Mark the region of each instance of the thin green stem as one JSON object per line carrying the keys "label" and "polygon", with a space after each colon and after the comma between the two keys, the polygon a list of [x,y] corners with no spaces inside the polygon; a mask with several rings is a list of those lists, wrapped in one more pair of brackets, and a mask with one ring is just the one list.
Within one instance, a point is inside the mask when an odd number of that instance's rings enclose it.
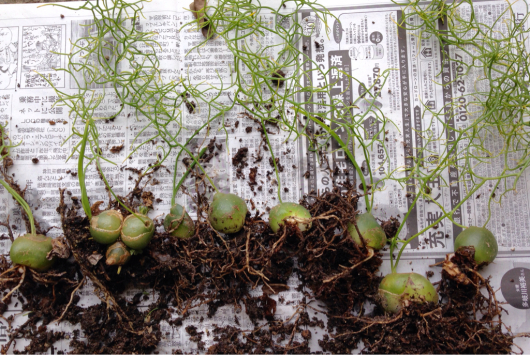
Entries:
{"label": "thin green stem", "polygon": [[[333,131],[329,130],[328,132],[337,142],[341,147],[352,163],[357,171],[363,186],[365,203],[366,204],[367,212],[371,212],[371,206],[369,202],[368,191],[368,187],[364,178],[364,176],[352,153],[350,152],[348,147],[337,134]],[[324,129],[328,128],[324,123],[317,119],[311,117],[312,121],[314,122]]]}
{"label": "thin green stem", "polygon": [[19,204],[23,209],[28,217],[28,218],[30,225],[30,232],[33,236],[34,235],[36,234],[36,230],[34,222],[34,218],[30,208],[26,201],[6,182],[4,180],[0,180],[0,185],[1,183],[4,187],[12,196]]}
{"label": "thin green stem", "polygon": [[[175,205],[175,202],[176,196],[180,188],[188,176],[191,171],[192,171],[196,164],[196,160],[193,160],[193,161],[190,165],[186,170],[181,178],[178,183],[173,190],[173,193],[171,202],[171,206]],[[204,147],[200,152],[197,158],[197,159],[201,159],[202,157],[208,149],[208,147]],[[177,165],[178,161],[176,161],[175,166],[175,172],[177,169]]]}
{"label": "thin green stem", "polygon": [[89,220],[92,220],[92,215],[91,208],[87,192],[85,181],[85,173],[84,160],[90,125],[90,120],[91,119],[87,118],[79,152],[78,167],[78,178],[81,194],[81,200],[84,211]]}

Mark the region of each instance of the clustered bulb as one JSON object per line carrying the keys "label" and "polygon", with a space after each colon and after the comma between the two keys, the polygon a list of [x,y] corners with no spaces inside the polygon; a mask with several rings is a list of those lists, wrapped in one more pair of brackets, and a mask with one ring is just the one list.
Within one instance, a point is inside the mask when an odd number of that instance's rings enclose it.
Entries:
{"label": "clustered bulb", "polygon": [[124,219],[121,213],[115,210],[106,210],[91,219],[89,231],[93,239],[100,244],[109,245],[106,254],[106,264],[110,266],[116,265],[120,267],[128,262],[131,257],[131,250],[139,251],[145,248],[152,239],[155,230],[154,223],[150,218],[145,215],[140,213],[132,214]]}
{"label": "clustered bulb", "polygon": [[102,211],[99,215],[93,217],[90,221],[90,226],[89,230],[92,237],[95,241],[101,244],[111,244],[117,241],[120,236],[123,222],[123,216],[119,211],[113,210]]}
{"label": "clustered bulb", "polygon": [[124,243],[118,241],[107,248],[106,257],[106,264],[110,266],[114,265],[121,266],[127,263],[131,256],[130,252]]}
{"label": "clustered bulb", "polygon": [[176,204],[170,209],[170,213],[165,216],[164,223],[164,227],[167,232],[171,235],[175,237],[183,239],[187,239],[193,236],[195,232],[195,226],[194,222],[188,214],[184,207],[178,204]]}
{"label": "clustered bulb", "polygon": [[154,234],[155,230],[154,222],[148,217],[142,214],[131,214],[124,220],[121,232],[121,241],[128,247],[135,250],[141,250],[145,248],[151,240]]}

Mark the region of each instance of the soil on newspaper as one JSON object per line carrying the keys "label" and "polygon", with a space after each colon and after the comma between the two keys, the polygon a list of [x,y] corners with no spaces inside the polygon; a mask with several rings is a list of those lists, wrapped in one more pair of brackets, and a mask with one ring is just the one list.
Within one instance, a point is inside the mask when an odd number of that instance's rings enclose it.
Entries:
{"label": "soil on newspaper", "polygon": [[[353,185],[345,184],[323,194],[311,193],[300,202],[315,216],[310,231],[303,233],[296,227],[287,227],[274,234],[259,213],[248,214],[245,229],[233,235],[220,235],[212,229],[207,221],[208,197],[202,193],[190,195],[198,215],[195,235],[187,240],[176,239],[165,233],[157,233],[146,249],[118,271],[118,267],[105,264],[105,247],[94,242],[89,236],[87,219],[82,216],[79,200],[68,191],[60,190],[60,204],[56,211],[61,215],[64,238],[57,252],[60,258],[50,272],[38,273],[19,267],[12,267],[6,257],[0,256],[0,269],[4,286],[0,311],[5,312],[9,306],[29,315],[23,325],[11,324],[14,316],[7,314],[9,341],[1,349],[5,354],[12,344],[26,339],[24,353],[47,352],[51,346],[58,352],[57,341],[65,338],[71,353],[147,353],[156,351],[158,344],[170,334],[161,328],[163,320],[173,327],[180,327],[192,309],[204,304],[211,318],[222,305],[232,305],[236,311],[232,325],[214,326],[214,343],[206,349],[202,332],[192,325],[185,328],[200,353],[308,353],[316,350],[309,345],[316,329],[325,336],[318,343],[324,352],[345,353],[357,348],[360,339],[365,343],[364,353],[480,352],[485,353],[509,352],[513,338],[502,333],[501,324],[493,320],[502,312],[487,281],[481,277],[468,254],[457,254],[452,261],[470,281],[461,276],[448,276],[449,266],[444,265],[444,278],[438,286],[443,299],[442,305],[413,306],[394,316],[385,316],[379,308],[369,314],[364,310],[366,302],[376,304],[377,287],[380,281],[378,269],[382,261],[380,253],[372,254],[353,243],[345,226],[354,220],[359,194]],[[122,199],[131,209],[153,202],[143,191],[141,182],[151,176],[137,171],[136,187]],[[289,290],[287,281],[292,275],[301,279],[302,300],[285,302],[282,292]],[[293,316],[283,321],[276,315],[278,303],[294,306]],[[254,323],[255,329],[241,329],[238,311],[244,311]],[[399,224],[395,218],[382,222],[389,237],[393,236]],[[54,330],[58,321],[74,324],[72,333]],[[315,311],[327,315],[328,324],[309,314]],[[91,283],[95,289],[92,295],[81,290],[84,283]],[[198,191],[207,191],[201,176],[196,176]],[[111,207],[128,214],[116,201],[110,200]],[[100,201],[93,203],[93,214],[99,214]],[[477,291],[483,286],[490,292],[488,297]],[[481,318],[473,318],[474,309],[481,314]],[[315,298],[327,307],[317,306]],[[278,301],[270,297],[279,293]],[[178,354],[186,349],[174,349]],[[101,301],[94,304],[95,296]]]}
{"label": "soil on newspaper", "polygon": [[324,341],[319,342],[324,351],[336,353],[347,353],[356,347],[360,340],[365,344],[362,353],[511,353],[514,337],[508,333],[502,333],[504,325],[500,319],[504,310],[497,301],[488,279],[484,279],[480,274],[479,269],[473,258],[474,248],[467,248],[457,251],[452,257],[437,265],[442,267],[442,278],[437,287],[441,300],[440,304],[427,304],[421,305],[414,303],[397,314],[392,316],[385,315],[380,308],[376,308],[371,314],[358,317],[337,317],[342,323],[333,335],[324,335]]}

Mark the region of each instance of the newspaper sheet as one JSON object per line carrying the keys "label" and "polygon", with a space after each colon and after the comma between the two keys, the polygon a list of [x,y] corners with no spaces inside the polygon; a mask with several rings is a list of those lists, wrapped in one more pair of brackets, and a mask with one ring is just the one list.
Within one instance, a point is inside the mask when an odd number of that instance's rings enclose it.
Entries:
{"label": "newspaper sheet", "polygon": [[[11,140],[20,144],[12,150],[13,166],[10,170],[18,183],[27,189],[26,195],[38,222],[52,236],[61,236],[60,217],[56,210],[59,202],[59,188],[66,188],[75,197],[80,195],[75,155],[68,159],[79,139],[69,139],[73,127],[66,108],[54,105],[58,95],[38,73],[48,76],[55,86],[65,91],[76,90],[73,79],[57,69],[66,66],[65,57],[58,54],[68,52],[71,42],[85,35],[91,20],[90,14],[47,6],[39,8],[33,5],[2,5],[0,14],[0,121],[7,126]],[[391,69],[376,101],[360,100],[356,102],[358,109],[368,111],[375,107],[394,122],[385,132],[387,138],[385,147],[373,146],[369,157],[375,178],[410,163],[406,149],[423,143],[413,134],[428,120],[426,108],[438,109],[458,95],[457,85],[441,86],[440,70],[447,65],[451,76],[455,67],[443,61],[439,42],[397,27],[396,23],[403,13],[401,7],[389,3],[355,4],[337,1],[328,5],[337,19],[328,34],[316,15],[308,10],[301,10],[299,20],[316,30],[302,39],[307,55],[329,72],[329,80],[337,83],[332,95],[343,95],[345,100],[356,100],[363,88],[377,86],[380,73]],[[269,153],[263,149],[257,123],[241,119],[241,111],[233,110],[225,116],[225,131],[212,126],[208,137],[202,136],[192,141],[193,150],[197,151],[215,137],[216,154],[205,166],[221,191],[235,193],[246,200],[252,213],[265,213],[278,202]],[[528,235],[530,211],[529,170],[521,181],[518,190],[492,209],[493,216],[487,225],[500,242],[498,259],[483,271],[484,276],[491,276],[499,300],[506,302],[506,322],[513,333],[530,332],[530,312],[527,283],[530,278],[530,239]],[[194,18],[186,3],[155,1],[146,5],[143,18],[135,25],[157,33],[158,52],[164,80],[175,80],[186,74],[193,82],[223,83],[230,80],[233,56],[220,39],[214,39],[199,49],[194,47],[203,40],[202,33],[181,26]],[[126,109],[113,120],[98,123],[102,149],[116,165],[106,164],[102,169],[116,194],[124,195],[134,187],[134,168],[143,168],[155,163],[164,152],[162,143],[150,140],[151,128],[138,135],[146,124]],[[303,139],[285,141],[286,135],[280,131],[270,137],[282,170],[280,175],[283,201],[298,201],[305,192],[323,190],[356,174],[342,151],[333,146],[324,161],[314,154],[307,154],[308,142]],[[409,244],[399,270],[423,273],[453,250],[453,241],[461,228],[443,220],[436,230],[432,229]],[[375,197],[374,214],[383,219],[392,216],[403,217],[411,205],[410,188],[388,183]],[[233,306],[224,306],[210,319],[203,308],[194,309],[184,325],[193,324],[205,332],[206,349],[212,342],[211,325],[233,324],[237,318],[241,327],[251,329],[253,325],[243,312],[235,312]],[[149,216],[160,218],[170,209],[174,167],[172,163],[158,170],[146,188],[158,201]],[[420,200],[415,207],[403,233],[413,235],[437,219],[441,213],[435,204]],[[183,327],[175,328],[164,322],[162,329],[164,337],[159,346],[159,352],[169,353],[177,347],[186,351],[197,351]],[[3,187],[0,191],[0,220],[9,222],[17,234],[24,231],[21,213]],[[472,198],[457,211],[464,225],[481,224],[486,216],[486,199]],[[459,202],[462,186],[455,184],[445,188],[437,181],[431,181],[432,194],[443,207],[452,208]],[[183,130],[180,139],[185,140],[207,120],[208,109],[192,113],[182,108]],[[94,167],[87,172],[86,183],[92,201],[108,201],[108,194]],[[278,318],[289,319],[302,295],[292,289],[282,293],[277,312]],[[486,19],[495,19],[506,7],[505,1],[477,1],[475,11]],[[248,164],[239,170],[232,166],[232,159],[241,147],[248,147]],[[98,303],[89,283],[79,291],[82,307]],[[107,95],[99,110],[110,112],[119,110],[120,99]],[[257,173],[258,188],[239,178],[239,173],[247,176],[252,172]],[[6,322],[0,318],[0,345],[7,343]],[[357,83],[345,83],[340,80],[340,71],[349,73],[357,79]],[[68,351],[68,340],[61,340],[50,352]],[[177,200],[193,212],[194,204],[180,193]],[[9,254],[10,242],[4,238],[0,243],[0,253]],[[154,296],[147,290],[129,290],[126,296],[130,298],[143,291],[148,299]],[[367,114],[366,127],[377,126],[377,116]],[[529,353],[529,339],[517,339],[516,343]],[[71,334],[75,328],[63,323],[56,328]],[[18,314],[22,305],[10,304],[9,314]],[[389,270],[387,250],[381,272],[385,275]],[[318,337],[312,337],[311,342],[313,351],[319,350]],[[230,92],[224,92],[217,102],[230,101]],[[185,169],[183,163],[177,162],[177,179]],[[448,181],[459,181],[448,171],[445,176]],[[274,43],[275,37],[259,39],[264,43]],[[16,323],[23,324],[25,315],[18,315]],[[173,151],[167,161],[175,161],[177,152]],[[314,84],[323,78],[304,78]],[[435,132],[442,127],[434,122],[431,129]],[[294,287],[299,281],[293,277],[288,283]],[[15,346],[22,349],[26,342],[20,340]],[[431,281],[439,280],[440,271],[436,272]],[[432,143],[432,152],[442,148]],[[128,154],[137,146],[141,146],[132,156]],[[336,167],[341,168],[338,174],[330,174]],[[465,83],[471,89],[472,79]],[[179,127],[168,127],[175,132]]]}

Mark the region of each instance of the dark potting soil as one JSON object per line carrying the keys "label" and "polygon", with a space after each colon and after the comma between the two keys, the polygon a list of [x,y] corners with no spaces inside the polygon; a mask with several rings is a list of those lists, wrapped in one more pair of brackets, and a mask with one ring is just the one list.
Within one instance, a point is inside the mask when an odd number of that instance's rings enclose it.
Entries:
{"label": "dark potting soil", "polygon": [[[474,261],[474,248],[462,248],[442,263],[442,280],[437,284],[438,292],[441,297],[441,304],[414,304],[392,317],[384,316],[379,308],[371,317],[361,317],[348,324],[349,332],[358,332],[360,338],[365,344],[364,352],[371,353],[511,353],[514,339],[511,334],[503,333],[503,324],[500,317],[504,311],[497,301],[488,279],[484,279],[479,272],[480,267]],[[337,343],[347,338],[347,334],[334,338]]]}
{"label": "dark potting soil", "polygon": [[[65,241],[72,253],[70,257],[59,260],[49,272],[37,273],[27,269],[21,282],[20,267],[13,267],[5,257],[0,257],[0,270],[5,278],[3,296],[18,285],[21,296],[10,295],[0,306],[3,313],[9,304],[20,301],[24,312],[30,312],[25,324],[9,329],[9,342],[1,350],[5,353],[17,338],[29,339],[30,343],[22,352],[45,352],[57,341],[66,337],[65,333],[48,330],[47,325],[58,320],[80,325],[84,335],[83,340],[76,331],[69,342],[71,353],[153,353],[162,338],[160,320],[166,320],[174,327],[181,327],[190,310],[205,304],[210,318],[221,306],[228,305],[244,310],[254,324],[254,329],[243,329],[237,324],[213,327],[214,344],[206,349],[202,332],[192,325],[185,328],[200,353],[310,353],[309,341],[315,336],[308,327],[319,328],[324,335],[318,342],[324,352],[347,353],[357,348],[362,339],[367,353],[454,353],[463,352],[500,353],[509,352],[513,341],[511,335],[503,333],[499,322],[494,320],[502,311],[487,280],[481,277],[469,251],[459,253],[444,265],[441,283],[437,284],[442,300],[441,305],[413,305],[396,315],[385,315],[377,306],[371,314],[365,314],[365,302],[376,304],[381,255],[356,245],[348,235],[346,225],[354,220],[359,194],[354,186],[345,185],[322,194],[310,193],[301,202],[314,216],[311,229],[302,234],[296,226],[287,226],[275,234],[259,214],[248,214],[244,229],[233,235],[222,235],[211,229],[206,217],[207,198],[201,195],[191,196],[199,208],[195,235],[187,240],[176,239],[165,233],[157,233],[145,250],[117,272],[117,267],[104,264],[105,246],[95,243],[89,236],[87,218],[81,216],[80,203],[66,204],[67,191],[60,190],[61,202],[57,210],[61,215]],[[283,292],[288,289],[287,281],[294,273],[300,280],[299,290],[305,296],[296,306],[291,318],[283,321],[276,315],[277,301],[269,296]],[[102,303],[85,308],[78,306],[79,296],[74,293],[88,278]],[[130,302],[121,296],[127,289],[153,289],[154,298],[145,311],[137,309],[143,294],[137,294]],[[121,200],[134,209],[141,204],[143,193],[139,182],[148,175],[139,175],[135,188]],[[315,317],[311,319],[307,310],[318,311],[311,303],[316,299],[326,306],[327,326]],[[392,237],[400,224],[395,218],[382,223],[388,237]],[[262,292],[258,297],[249,291],[258,286]],[[112,200],[111,207],[128,213]],[[481,295],[480,288],[485,288],[490,296]],[[183,353],[184,349],[175,349],[174,353]]]}

